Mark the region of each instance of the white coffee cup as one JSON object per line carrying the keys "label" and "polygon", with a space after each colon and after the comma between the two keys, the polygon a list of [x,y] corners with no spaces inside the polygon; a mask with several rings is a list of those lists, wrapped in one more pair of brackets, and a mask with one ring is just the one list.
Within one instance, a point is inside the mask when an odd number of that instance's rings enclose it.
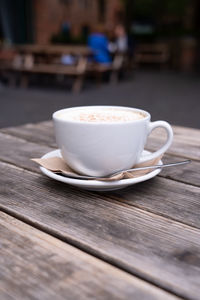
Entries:
{"label": "white coffee cup", "polygon": [[[173,138],[173,132],[171,127],[166,121],[160,121],[150,122],[150,114],[146,111],[134,108],[115,106],[85,106],[63,109],[58,111],[53,114],[55,133],[57,144],[61,151],[63,158],[71,168],[81,174],[96,176],[105,176],[114,172],[130,168],[139,162],[144,162],[155,158],[163,154],[171,145]],[[116,111],[118,115],[122,112],[133,112],[142,115],[142,118],[135,120],[129,120],[113,122],[107,121],[97,122],[99,121],[92,122],[83,120],[61,117],[80,112],[87,112],[91,110],[98,112],[106,110]],[[165,129],[167,133],[167,141],[160,149],[152,153],[141,158],[141,154],[144,148],[147,138],[151,131],[157,127],[161,127]]]}

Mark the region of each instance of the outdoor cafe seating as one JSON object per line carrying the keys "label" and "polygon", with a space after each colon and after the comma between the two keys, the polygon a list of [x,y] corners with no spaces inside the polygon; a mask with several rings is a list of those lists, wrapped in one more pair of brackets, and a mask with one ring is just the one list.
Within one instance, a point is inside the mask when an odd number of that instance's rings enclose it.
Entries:
{"label": "outdoor cafe seating", "polygon": [[111,81],[117,81],[119,71],[123,68],[124,60],[124,55],[120,53],[116,53],[113,58],[113,62],[108,65],[99,64],[94,62],[90,62],[89,58],[92,54],[91,50],[85,46],[75,46],[69,45],[65,46],[61,45],[57,46],[51,45],[22,45],[16,46],[12,49],[12,54],[7,61],[7,63],[1,64],[0,70],[2,75],[7,78],[9,85],[16,85],[18,80],[21,87],[28,87],[31,74],[63,75],[65,77],[73,77],[72,92],[79,92],[82,88],[86,75],[91,73],[100,81],[104,72],[111,72]]}

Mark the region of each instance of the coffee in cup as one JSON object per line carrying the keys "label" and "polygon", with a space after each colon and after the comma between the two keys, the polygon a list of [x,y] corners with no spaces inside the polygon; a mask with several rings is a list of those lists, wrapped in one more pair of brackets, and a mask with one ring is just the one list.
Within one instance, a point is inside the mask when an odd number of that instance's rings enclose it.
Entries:
{"label": "coffee in cup", "polygon": [[[93,176],[105,176],[118,171],[130,168],[139,162],[144,162],[155,158],[163,154],[170,146],[172,142],[173,136],[172,128],[167,122],[163,121],[150,122],[150,114],[143,110],[133,108],[116,106],[85,106],[77,107],[60,110],[54,113],[53,117],[56,139],[59,148],[64,159],[68,165],[78,173]],[[163,127],[167,132],[167,140],[164,146],[155,152],[141,158],[147,138],[151,131],[158,127]]]}
{"label": "coffee in cup", "polygon": [[67,110],[63,112],[58,113],[57,116],[60,119],[68,121],[88,122],[97,123],[106,123],[127,122],[141,119],[145,117],[145,115],[138,111],[130,111],[122,109],[110,108],[105,107],[100,109],[98,109],[91,107],[92,108],[80,109],[72,110]]}

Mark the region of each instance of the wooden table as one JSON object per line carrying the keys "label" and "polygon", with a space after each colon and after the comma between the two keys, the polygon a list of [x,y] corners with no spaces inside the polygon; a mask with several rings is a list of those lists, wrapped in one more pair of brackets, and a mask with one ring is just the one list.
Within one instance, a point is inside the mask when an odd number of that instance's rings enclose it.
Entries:
{"label": "wooden table", "polygon": [[151,64],[160,64],[161,67],[166,67],[168,62],[169,62],[170,56],[169,48],[168,44],[164,43],[152,43],[148,44],[140,44],[136,47],[135,54],[135,61],[136,65],[139,65],[140,63]]}
{"label": "wooden table", "polygon": [[[79,92],[83,85],[84,78],[86,74],[87,68],[88,56],[92,54],[91,50],[87,46],[59,45],[22,45],[13,47],[13,51],[15,51],[15,55],[13,59],[9,62],[5,64],[0,65],[0,71],[6,73],[10,85],[15,85],[19,78],[21,87],[28,87],[29,83],[30,74],[58,75],[74,77],[75,79],[72,86],[72,90],[75,92]],[[68,65],[61,63],[61,57],[64,55],[72,55],[75,59],[74,64]]]}
{"label": "wooden table", "polygon": [[74,54],[86,56],[91,54],[91,51],[87,46],[83,45],[54,45],[50,44],[46,45],[30,44],[27,44],[23,45],[19,45],[14,47],[14,48],[18,53],[23,54],[32,54],[30,55],[38,54],[55,55]]}
{"label": "wooden table", "polygon": [[[72,86],[72,92],[80,92],[83,86],[86,75],[90,74],[95,77],[98,84],[101,84],[103,73],[110,72],[110,81],[116,83],[120,73],[123,69],[127,69],[127,56],[121,53],[114,53],[112,64],[101,64],[94,62],[90,62],[89,58],[92,57],[93,53],[87,46],[76,45],[39,45],[23,45],[12,47],[12,57],[10,54],[10,59],[5,60],[5,55],[0,56],[0,75],[8,80],[10,86],[16,86],[18,81],[21,87],[26,88],[29,86],[30,76],[37,74],[47,76],[60,76],[60,78],[69,77],[74,78]],[[74,58],[74,63],[70,64],[66,64],[62,63],[61,59],[64,54]]]}
{"label": "wooden table", "polygon": [[[194,161],[189,165],[164,170],[155,178],[123,190],[101,193],[80,190],[50,179],[41,174],[37,165],[29,160],[33,157],[39,157],[56,147],[51,122],[44,122],[0,130],[0,248],[0,299],[57,299],[139,299],[200,299],[200,146],[200,130],[178,127],[174,127],[174,142],[163,160],[169,162],[190,158]],[[148,146],[149,150],[157,147],[162,141],[161,135],[155,132]]]}

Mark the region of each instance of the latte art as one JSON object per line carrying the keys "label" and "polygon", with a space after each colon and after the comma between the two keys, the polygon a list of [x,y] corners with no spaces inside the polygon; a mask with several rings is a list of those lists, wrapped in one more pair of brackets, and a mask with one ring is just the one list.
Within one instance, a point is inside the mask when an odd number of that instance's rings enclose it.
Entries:
{"label": "latte art", "polygon": [[128,110],[110,109],[101,109],[97,108],[99,109],[84,109],[72,110],[68,112],[64,112],[59,114],[58,117],[63,120],[76,121],[81,122],[102,123],[106,122],[106,123],[127,122],[139,120],[144,118],[146,116],[140,112]]}

